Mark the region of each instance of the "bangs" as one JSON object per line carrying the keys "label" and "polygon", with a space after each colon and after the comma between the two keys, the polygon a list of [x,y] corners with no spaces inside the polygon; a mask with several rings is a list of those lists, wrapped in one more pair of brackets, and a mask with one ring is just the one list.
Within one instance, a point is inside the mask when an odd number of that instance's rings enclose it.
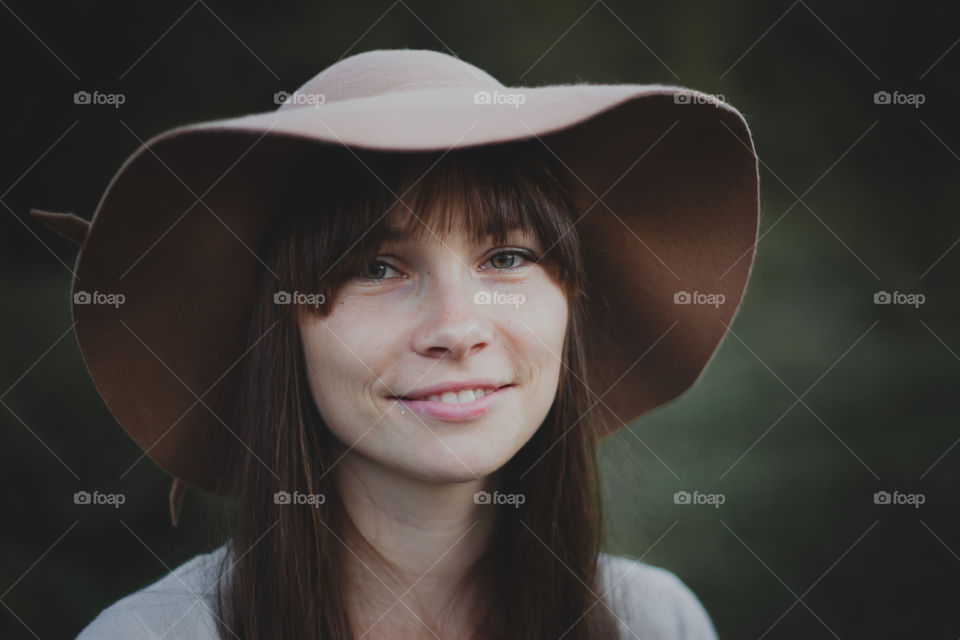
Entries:
{"label": "bangs", "polygon": [[[564,171],[538,140],[458,149],[447,152],[393,153],[356,150],[318,156],[316,161],[300,162],[290,182],[273,228],[267,235],[274,249],[266,253],[273,256],[280,289],[324,294],[326,303],[315,310],[325,316],[343,282],[360,275],[388,241],[402,235],[418,241],[437,236],[441,241],[452,234],[465,233],[475,242],[505,243],[510,233],[519,230],[535,236],[543,247],[539,263],[546,267],[570,298],[579,296],[585,288],[578,238],[574,224],[576,213]],[[324,184],[324,190],[317,192],[316,184]]]}

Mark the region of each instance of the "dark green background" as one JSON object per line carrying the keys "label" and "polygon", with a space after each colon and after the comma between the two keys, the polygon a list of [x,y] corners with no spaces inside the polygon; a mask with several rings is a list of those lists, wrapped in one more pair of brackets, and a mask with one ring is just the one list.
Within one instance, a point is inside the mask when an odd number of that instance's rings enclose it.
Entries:
{"label": "dark green background", "polygon": [[[117,481],[141,452],[114,422],[85,371],[72,331],[68,300],[74,249],[28,217],[30,206],[91,216],[107,182],[140,141],[175,125],[273,109],[273,93],[292,89],[342,56],[374,48],[412,47],[451,52],[515,86],[581,81],[679,84],[723,96],[746,115],[761,159],[762,234],[751,284],[730,334],[697,385],[677,401],[637,421],[602,445],[612,549],[673,570],[700,596],[723,638],[956,638],[960,633],[960,519],[957,514],[958,414],[956,398],[960,376],[957,275],[960,264],[960,127],[957,123],[960,11],[940,3],[714,2],[546,2],[154,3],[46,3],[9,0],[0,10],[4,79],[0,227],[0,351],[0,459],[4,488],[0,581],[0,636],[71,638],[103,608],[219,541],[207,525],[219,505],[194,492],[188,495],[180,528],[170,528],[165,505],[168,478],[147,460]],[[128,496],[120,509],[75,506],[73,492],[93,488]],[[73,104],[75,90],[125,93],[121,109]],[[872,303],[878,290],[924,293],[921,308]],[[924,94],[922,107],[874,104],[873,93],[881,90]],[[722,507],[673,504],[678,490],[724,494]],[[873,504],[878,490],[924,494],[922,507]]]}

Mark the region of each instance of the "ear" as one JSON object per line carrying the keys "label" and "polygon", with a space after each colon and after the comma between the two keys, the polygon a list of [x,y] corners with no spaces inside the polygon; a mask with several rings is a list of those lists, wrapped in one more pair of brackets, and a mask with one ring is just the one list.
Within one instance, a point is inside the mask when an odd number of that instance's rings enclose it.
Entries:
{"label": "ear", "polygon": [[78,245],[83,244],[90,226],[90,222],[71,213],[56,213],[44,211],[37,209],[31,209],[31,214],[62,236],[72,241]]}

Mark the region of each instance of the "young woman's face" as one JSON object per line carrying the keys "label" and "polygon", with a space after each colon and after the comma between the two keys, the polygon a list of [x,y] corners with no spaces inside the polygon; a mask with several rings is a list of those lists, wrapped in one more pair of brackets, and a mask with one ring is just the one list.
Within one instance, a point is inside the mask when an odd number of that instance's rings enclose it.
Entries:
{"label": "young woman's face", "polygon": [[[545,268],[530,260],[546,250],[532,233],[516,230],[503,245],[476,242],[461,230],[440,238],[430,233],[422,240],[399,237],[382,247],[376,261],[342,287],[328,316],[305,314],[300,325],[311,392],[324,422],[353,455],[427,481],[458,482],[483,477],[499,469],[530,439],[546,417],[557,392],[568,312],[565,293]],[[440,394],[440,401],[416,398],[438,386],[470,389],[511,385],[473,401],[470,391],[453,392],[462,404],[451,404],[453,393]],[[415,397],[411,402],[397,396]]]}

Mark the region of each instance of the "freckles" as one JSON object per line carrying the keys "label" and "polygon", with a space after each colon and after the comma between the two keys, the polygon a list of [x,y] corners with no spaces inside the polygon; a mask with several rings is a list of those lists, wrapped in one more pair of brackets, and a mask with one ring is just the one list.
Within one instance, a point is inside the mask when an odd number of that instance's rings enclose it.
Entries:
{"label": "freckles", "polygon": [[374,395],[383,377],[390,378],[384,374],[399,357],[398,349],[403,348],[407,343],[400,329],[402,323],[394,321],[394,315],[378,306],[376,310],[358,305],[349,305],[344,309],[338,309],[327,318],[328,322],[317,328],[322,337],[323,365],[332,381],[354,395],[359,393]]}
{"label": "freckles", "polygon": [[373,314],[365,313],[355,304],[351,304],[347,301],[340,301],[337,307],[327,316],[319,320],[317,324],[317,330],[321,335],[324,342],[330,347],[342,350],[347,347],[352,348],[364,344],[367,334],[375,323],[370,321]]}
{"label": "freckles", "polygon": [[528,326],[523,339],[523,349],[526,354],[528,365],[534,376],[542,384],[552,381],[559,373],[563,366],[563,342],[566,334],[567,322],[566,301],[562,300],[559,304],[551,303],[531,312],[524,321]]}
{"label": "freckles", "polygon": [[561,341],[566,329],[567,317],[567,307],[565,298],[551,293],[528,301],[517,309],[518,317],[546,343],[551,344],[556,342],[555,337],[559,335]]}

